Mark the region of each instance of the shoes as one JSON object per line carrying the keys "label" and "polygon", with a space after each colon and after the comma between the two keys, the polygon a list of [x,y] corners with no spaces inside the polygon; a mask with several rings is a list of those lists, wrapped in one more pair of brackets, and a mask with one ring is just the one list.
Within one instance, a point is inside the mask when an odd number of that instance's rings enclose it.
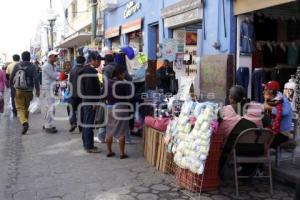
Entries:
{"label": "shoes", "polygon": [[22,133],[24,136],[27,132],[29,128],[29,126],[28,122],[24,122],[26,123],[23,123]]}
{"label": "shoes", "polygon": [[47,128],[43,127],[43,128],[47,134],[48,133],[53,134],[58,132],[56,128],[56,127]]}
{"label": "shoes", "polygon": [[71,129],[70,127],[69,132],[74,132],[77,127],[76,125],[71,125]]}
{"label": "shoes", "polygon": [[106,155],[108,158],[113,157],[116,155],[114,154],[116,153],[113,152],[109,153]]}
{"label": "shoes", "polygon": [[289,150],[294,149],[296,148],[297,144],[297,142],[293,140],[288,140],[290,141],[285,142],[280,145],[281,147],[281,148]]}
{"label": "shoes", "polygon": [[120,155],[120,159],[122,160],[123,159],[129,158],[129,156],[125,154],[124,155]]}
{"label": "shoes", "polygon": [[101,151],[96,147],[95,147],[91,149],[85,149],[87,153],[101,153]]}

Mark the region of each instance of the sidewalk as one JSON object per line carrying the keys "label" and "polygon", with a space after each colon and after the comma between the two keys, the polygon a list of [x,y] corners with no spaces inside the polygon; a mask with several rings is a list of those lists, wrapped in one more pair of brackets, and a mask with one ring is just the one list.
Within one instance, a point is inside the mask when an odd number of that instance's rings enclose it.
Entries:
{"label": "sidewalk", "polygon": [[[284,184],[295,185],[300,178],[300,146],[298,141],[298,146],[296,150],[296,156],[297,156],[295,165],[292,164],[291,161],[286,161],[282,162],[278,168],[275,165],[275,163],[273,163],[273,173],[274,179],[279,181],[283,183]],[[284,157],[289,156],[291,155],[289,154],[283,154]]]}
{"label": "sidewalk", "polygon": [[[133,138],[134,144],[126,146],[130,158],[125,160],[121,160],[117,157],[113,158],[106,158],[106,148],[105,144],[96,144],[103,152],[99,154],[87,154],[82,147],[81,135],[77,131],[73,134],[68,132],[69,126],[67,121],[56,121],[56,126],[59,130],[58,134],[45,134],[42,130],[42,125],[43,115],[33,115],[30,119],[30,129],[27,135],[22,136],[20,133],[20,127],[16,118],[12,119],[8,116],[0,116],[0,200],[183,200],[192,199],[182,191],[178,190],[172,178],[162,174],[152,167],[148,165],[141,153],[141,138]],[[270,196],[268,189],[267,181],[251,183],[241,183],[240,191],[242,199],[267,200],[293,200],[294,189],[278,182],[274,182],[274,194]],[[219,190],[212,192],[202,194],[201,200],[230,200],[235,198],[235,189],[233,178],[223,181]],[[66,116],[66,108],[60,108],[56,112],[57,116]],[[115,142],[114,147],[115,151],[118,155],[118,149]]]}

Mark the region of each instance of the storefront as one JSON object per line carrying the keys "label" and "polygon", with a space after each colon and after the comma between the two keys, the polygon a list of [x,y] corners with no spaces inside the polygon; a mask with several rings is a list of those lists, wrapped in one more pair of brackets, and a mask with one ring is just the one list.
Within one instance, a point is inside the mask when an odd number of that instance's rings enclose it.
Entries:
{"label": "storefront", "polygon": [[197,52],[199,52],[200,45],[199,42],[201,37],[202,19],[203,14],[201,0],[190,0],[186,1],[181,1],[177,3],[173,4],[162,9],[161,14],[164,21],[164,25],[170,33],[170,38],[174,39],[177,44],[177,50],[175,60],[170,60],[174,62],[174,69],[178,77],[187,76],[191,76],[193,80],[196,75],[197,69],[196,64]]}
{"label": "storefront", "polygon": [[[111,30],[116,27],[120,27],[120,36],[119,34],[120,42],[120,46],[125,46],[129,45],[137,49],[138,51],[143,52],[148,56],[149,60],[157,60],[157,44],[152,41],[157,41],[158,39],[157,29],[161,23],[160,14],[160,10],[162,6],[161,1],[157,0],[151,1],[147,1],[135,0],[131,1],[119,0],[115,6],[115,8],[109,11],[105,12],[105,30]],[[112,46],[112,37],[106,38],[105,44],[108,46]],[[149,12],[149,8],[153,8],[151,12]]]}
{"label": "storefront", "polygon": [[297,68],[300,64],[300,46],[298,41],[300,40],[300,25],[299,2],[291,0],[278,0],[256,1],[248,5],[246,0],[242,1],[235,1],[234,10],[237,17],[237,63],[236,82],[240,85],[244,86],[248,91],[248,95],[251,99],[263,103],[262,84],[274,79],[279,82],[283,91],[285,83],[287,83],[296,72]]}
{"label": "storefront", "polygon": [[105,33],[105,38],[107,41],[108,45],[112,50],[119,49],[121,47],[120,32],[120,26],[116,26],[118,27],[114,27],[106,30]]}

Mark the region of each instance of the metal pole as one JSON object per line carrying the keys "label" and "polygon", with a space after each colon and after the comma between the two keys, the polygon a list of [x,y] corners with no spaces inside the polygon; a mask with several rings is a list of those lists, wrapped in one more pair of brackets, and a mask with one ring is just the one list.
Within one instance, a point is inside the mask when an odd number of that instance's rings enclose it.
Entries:
{"label": "metal pole", "polygon": [[97,3],[98,5],[97,0],[92,0],[92,35],[91,42],[93,43],[95,41],[97,32]]}
{"label": "metal pole", "polygon": [[50,8],[52,8],[52,0],[50,0]]}
{"label": "metal pole", "polygon": [[51,50],[55,49],[54,48],[54,41],[53,32],[54,20],[49,20],[50,26],[50,36],[51,46]]}

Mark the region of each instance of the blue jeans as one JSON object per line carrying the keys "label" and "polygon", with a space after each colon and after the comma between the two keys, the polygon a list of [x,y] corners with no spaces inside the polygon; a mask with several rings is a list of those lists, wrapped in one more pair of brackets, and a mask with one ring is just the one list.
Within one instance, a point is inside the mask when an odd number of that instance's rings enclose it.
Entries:
{"label": "blue jeans", "polygon": [[[99,140],[104,142],[105,141],[106,133],[106,128],[100,128],[98,134],[98,138]],[[127,142],[131,142],[131,138],[130,131],[128,128],[128,131],[126,131],[125,139]]]}
{"label": "blue jeans", "polygon": [[90,126],[94,124],[95,112],[95,111],[93,108],[93,106],[87,105],[85,106],[83,106],[83,125],[84,123],[82,130],[82,135],[83,145],[85,149],[90,149],[94,148],[94,136],[93,127],[87,127],[85,126]]}
{"label": "blue jeans", "polygon": [[253,72],[252,79],[252,96],[252,100],[256,101],[257,102],[262,103],[264,102],[263,91],[264,90],[262,84],[266,83],[265,82],[265,74],[263,70],[256,70]]}
{"label": "blue jeans", "polygon": [[247,67],[239,67],[238,71],[237,69],[236,77],[236,81],[237,85],[243,86],[245,88],[246,92],[248,92],[249,80],[249,76],[250,76],[249,72],[249,68]]}

